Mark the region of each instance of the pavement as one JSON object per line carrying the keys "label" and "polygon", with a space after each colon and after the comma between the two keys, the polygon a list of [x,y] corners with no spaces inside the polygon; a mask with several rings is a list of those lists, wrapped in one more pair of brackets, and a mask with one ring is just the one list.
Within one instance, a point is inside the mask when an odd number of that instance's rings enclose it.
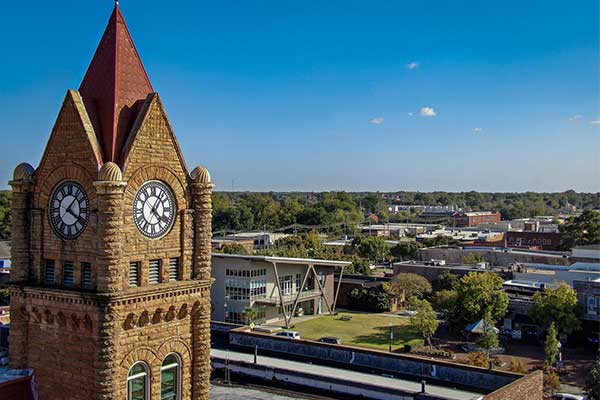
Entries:
{"label": "pavement", "polygon": [[[270,367],[277,368],[326,377],[334,377],[351,382],[366,383],[386,388],[418,393],[421,389],[421,385],[420,381],[413,381],[396,378],[390,378],[382,376],[343,369],[323,366],[263,356],[258,355],[257,364]],[[482,394],[428,383],[426,387],[427,393],[453,400],[473,400],[483,398]],[[211,356],[222,359],[226,359],[244,362],[252,364],[254,360],[254,355],[217,349],[211,349]]]}

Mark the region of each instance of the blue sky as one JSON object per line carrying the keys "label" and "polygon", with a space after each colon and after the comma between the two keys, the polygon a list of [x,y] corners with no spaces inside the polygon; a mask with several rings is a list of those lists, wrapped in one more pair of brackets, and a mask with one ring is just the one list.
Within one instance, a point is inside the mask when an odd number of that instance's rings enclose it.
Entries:
{"label": "blue sky", "polygon": [[[396,0],[260,1],[256,0],[217,2],[193,1],[121,0],[121,8],[154,87],[160,93],[190,168],[200,164],[209,168],[218,190],[395,190],[563,191],[600,191],[599,8],[596,0],[558,1],[410,1]],[[0,167],[0,186],[5,187],[15,165],[24,160],[37,166],[66,90],[78,87],[112,10],[112,1],[35,1],[3,3],[0,30],[4,55],[0,63],[0,130],[4,139]]]}

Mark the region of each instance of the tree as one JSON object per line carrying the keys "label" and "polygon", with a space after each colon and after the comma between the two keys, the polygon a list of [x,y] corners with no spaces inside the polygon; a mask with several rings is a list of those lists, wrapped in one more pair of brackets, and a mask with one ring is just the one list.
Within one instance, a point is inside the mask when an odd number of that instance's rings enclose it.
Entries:
{"label": "tree", "polygon": [[419,254],[419,250],[422,246],[418,243],[414,242],[401,242],[395,246],[390,249],[391,254],[397,261],[416,260]]}
{"label": "tree", "polygon": [[369,260],[356,256],[352,258],[352,264],[345,269],[344,273],[350,275],[370,275],[371,272]]}
{"label": "tree", "polygon": [[245,318],[247,322],[250,326],[251,330],[254,329],[254,326],[258,319],[259,315],[259,310],[255,307],[248,307],[244,309],[242,313]]}
{"label": "tree", "polygon": [[485,355],[489,358],[490,351],[499,347],[499,342],[497,333],[492,329],[490,329],[479,337],[479,338],[476,342],[484,351]]}
{"label": "tree", "polygon": [[470,253],[469,253],[463,257],[462,262],[465,264],[478,264],[486,261],[485,260],[480,254],[479,254],[472,252]]}
{"label": "tree", "polygon": [[585,392],[587,396],[588,400],[600,400],[600,359],[597,359],[589,375],[585,385]]}
{"label": "tree", "polygon": [[508,296],[503,290],[503,281],[501,277],[494,273],[489,272],[483,273],[471,272],[460,279],[456,286],[456,301],[449,317],[449,320],[454,327],[461,330],[465,328],[468,324],[481,319],[486,319],[492,326],[503,317],[507,312],[509,300]]}
{"label": "tree", "polygon": [[411,326],[422,335],[429,345],[430,349],[432,349],[431,337],[434,335],[439,325],[436,315],[430,303],[426,300],[420,300],[416,298],[412,298],[411,305],[417,313],[410,317]]}
{"label": "tree", "polygon": [[576,315],[577,295],[575,291],[564,281],[552,287],[548,287],[542,292],[536,292],[532,298],[533,303],[530,309],[529,314],[530,318],[544,329],[548,328],[553,321],[556,328],[559,333],[570,334],[579,329],[580,322]]}
{"label": "tree", "polygon": [[380,288],[372,288],[368,289],[362,288],[355,288],[350,293],[349,299],[353,309],[374,312],[382,312],[390,310],[390,299],[387,293],[386,293]]}
{"label": "tree", "polygon": [[358,255],[371,261],[382,261],[389,255],[390,249],[389,245],[380,237],[360,236],[355,238],[353,242],[353,246],[356,250]]}
{"label": "tree", "polygon": [[459,278],[448,270],[444,270],[437,278],[434,282],[434,287],[436,291],[447,290],[452,290],[455,288]]}
{"label": "tree", "polygon": [[521,360],[514,357],[512,357],[510,362],[509,369],[512,372],[518,373],[524,375],[528,373],[528,369],[526,368]]}
{"label": "tree", "polygon": [[432,301],[434,307],[437,311],[446,313],[451,314],[454,309],[455,305],[457,301],[457,292],[454,290],[441,290],[434,293]]}
{"label": "tree", "polygon": [[384,284],[384,289],[391,297],[393,306],[401,305],[402,306],[406,305],[408,301],[413,297],[421,298],[426,294],[430,293],[432,289],[430,283],[423,277],[413,273],[400,273],[393,277],[389,283]]}
{"label": "tree", "polygon": [[2,191],[0,194],[0,240],[5,240],[10,238],[11,234],[11,201],[10,192]]}
{"label": "tree", "polygon": [[227,244],[222,247],[222,253],[227,254],[248,255],[248,252],[246,248],[242,245],[238,243],[230,243],[232,244]]}
{"label": "tree", "polygon": [[560,229],[562,236],[562,247],[567,250],[577,246],[600,243],[600,213],[592,210],[586,210],[579,216],[569,219]]}
{"label": "tree", "polygon": [[543,384],[544,398],[549,398],[555,394],[559,390],[561,385],[560,378],[558,374],[549,370],[544,371]]}
{"label": "tree", "polygon": [[546,368],[550,368],[555,362],[558,356],[559,352],[559,341],[558,341],[556,328],[554,322],[552,322],[548,330],[544,346],[544,351],[545,355],[544,362]]}

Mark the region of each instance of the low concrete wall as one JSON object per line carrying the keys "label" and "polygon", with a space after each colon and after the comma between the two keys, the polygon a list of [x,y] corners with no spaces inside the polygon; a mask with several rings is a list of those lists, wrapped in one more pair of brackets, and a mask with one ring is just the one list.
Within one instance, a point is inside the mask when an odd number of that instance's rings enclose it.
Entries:
{"label": "low concrete wall", "polygon": [[381,387],[364,382],[357,382],[330,377],[308,374],[305,373],[267,366],[258,365],[237,361],[227,361],[223,359],[212,358],[212,368],[219,370],[225,370],[225,364],[231,373],[262,380],[269,382],[276,382],[298,387],[308,387],[314,389],[370,399],[385,400],[442,400],[445,398],[426,394],[405,392],[387,387]]}
{"label": "low concrete wall", "polygon": [[524,399],[531,400],[542,400],[543,396],[543,374],[540,370],[527,375],[526,375],[512,383],[489,394],[484,397],[485,400],[520,400]]}
{"label": "low concrete wall", "polygon": [[474,388],[485,391],[492,391],[503,387],[518,379],[523,375],[496,370],[492,370],[437,360],[428,359],[421,357],[396,354],[341,345],[332,345],[304,340],[292,340],[258,333],[235,330],[230,332],[230,344],[252,350],[256,345],[259,350],[321,360],[325,362],[333,362],[365,368],[369,368],[403,375],[449,383],[459,386]]}

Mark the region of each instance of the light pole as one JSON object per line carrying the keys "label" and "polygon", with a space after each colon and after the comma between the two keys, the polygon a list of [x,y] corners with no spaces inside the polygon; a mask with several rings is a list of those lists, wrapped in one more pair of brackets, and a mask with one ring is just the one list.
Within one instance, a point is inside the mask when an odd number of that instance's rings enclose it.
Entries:
{"label": "light pole", "polygon": [[392,350],[393,332],[392,327],[392,322],[389,322],[389,351],[391,354]]}

